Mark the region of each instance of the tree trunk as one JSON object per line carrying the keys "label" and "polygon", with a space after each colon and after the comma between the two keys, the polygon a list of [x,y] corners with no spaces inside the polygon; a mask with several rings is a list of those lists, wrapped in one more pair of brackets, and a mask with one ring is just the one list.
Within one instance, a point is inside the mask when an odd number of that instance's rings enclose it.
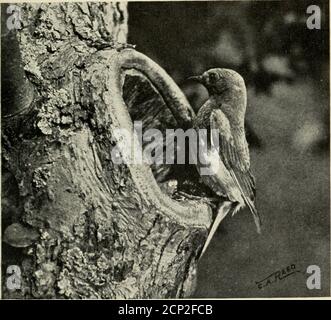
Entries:
{"label": "tree trunk", "polygon": [[[192,110],[182,93],[167,74],[151,60],[126,45],[127,27],[127,12],[125,3],[83,3],[18,4],[21,14],[21,28],[7,33],[2,39],[2,142],[2,236],[4,241],[2,255],[3,298],[160,298],[189,296],[194,291],[197,260],[211,222],[211,211],[208,205],[190,200],[175,201],[166,186],[157,183],[159,172],[166,173],[169,167],[161,166],[151,169],[148,165],[115,164],[110,154],[123,140],[115,133],[115,129],[126,129],[132,132],[133,120],[143,120],[143,128],[185,128],[189,126]],[[20,286],[15,291],[6,284],[8,265],[16,265],[21,269]],[[3,14],[6,20],[6,8],[2,7]],[[132,133],[132,139],[137,140],[137,136]]]}

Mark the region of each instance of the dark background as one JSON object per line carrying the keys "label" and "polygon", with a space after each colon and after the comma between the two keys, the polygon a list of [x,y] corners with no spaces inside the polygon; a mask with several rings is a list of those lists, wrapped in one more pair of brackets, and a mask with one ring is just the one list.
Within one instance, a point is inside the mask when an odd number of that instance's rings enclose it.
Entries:
{"label": "dark background", "polygon": [[[200,73],[212,67],[229,67],[238,71],[244,76],[248,88],[247,131],[250,146],[252,168],[257,179],[258,207],[264,222],[262,235],[257,235],[251,217],[246,211],[224,220],[199,265],[196,297],[256,297],[329,296],[330,271],[329,138],[329,43],[328,1],[237,2],[177,2],[153,3],[143,2],[129,3],[129,42],[137,45],[137,49],[155,60],[167,70],[184,91],[196,110],[208,98],[204,88],[184,82],[187,77]],[[259,290],[255,282],[293,263],[300,272]],[[309,4],[319,5],[322,13],[322,30],[309,30],[306,25],[307,14],[306,10]],[[308,290],[306,286],[308,265],[317,265],[321,267],[322,290]]]}

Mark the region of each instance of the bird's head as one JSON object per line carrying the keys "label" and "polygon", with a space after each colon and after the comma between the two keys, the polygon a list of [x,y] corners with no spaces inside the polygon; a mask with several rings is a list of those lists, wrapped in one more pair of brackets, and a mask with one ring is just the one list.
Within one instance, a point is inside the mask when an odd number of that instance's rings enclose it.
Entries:
{"label": "bird's head", "polygon": [[221,95],[228,91],[240,91],[245,92],[245,83],[241,75],[235,71],[230,69],[216,68],[208,70],[199,76],[190,77],[189,79],[200,83],[206,87],[210,95]]}

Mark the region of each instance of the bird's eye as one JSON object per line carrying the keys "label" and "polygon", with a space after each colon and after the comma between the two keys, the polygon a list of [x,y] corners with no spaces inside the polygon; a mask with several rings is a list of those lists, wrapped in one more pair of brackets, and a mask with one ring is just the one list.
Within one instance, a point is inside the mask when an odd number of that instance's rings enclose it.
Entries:
{"label": "bird's eye", "polygon": [[209,76],[210,81],[212,82],[216,82],[218,77],[217,78],[217,74],[213,73],[212,72]]}

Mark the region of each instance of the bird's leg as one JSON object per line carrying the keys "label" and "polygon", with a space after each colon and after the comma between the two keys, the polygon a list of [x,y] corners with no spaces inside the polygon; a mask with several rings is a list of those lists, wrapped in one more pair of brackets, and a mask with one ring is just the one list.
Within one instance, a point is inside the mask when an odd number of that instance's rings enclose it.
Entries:
{"label": "bird's leg", "polygon": [[219,206],[217,211],[217,215],[213,223],[209,233],[206,241],[200,255],[199,259],[202,257],[208,246],[210,242],[220,223],[233,208],[233,205],[234,203],[230,201],[223,201]]}
{"label": "bird's leg", "polygon": [[192,200],[200,200],[203,199],[199,196],[197,196],[190,194],[187,193],[182,191],[177,191],[174,193],[178,196],[180,196],[187,199]]}
{"label": "bird's leg", "polygon": [[180,196],[185,199],[191,200],[200,201],[204,202],[211,206],[212,208],[216,208],[215,202],[219,200],[219,198],[214,197],[202,197],[186,193],[182,191],[177,191],[175,194],[180,197]]}

